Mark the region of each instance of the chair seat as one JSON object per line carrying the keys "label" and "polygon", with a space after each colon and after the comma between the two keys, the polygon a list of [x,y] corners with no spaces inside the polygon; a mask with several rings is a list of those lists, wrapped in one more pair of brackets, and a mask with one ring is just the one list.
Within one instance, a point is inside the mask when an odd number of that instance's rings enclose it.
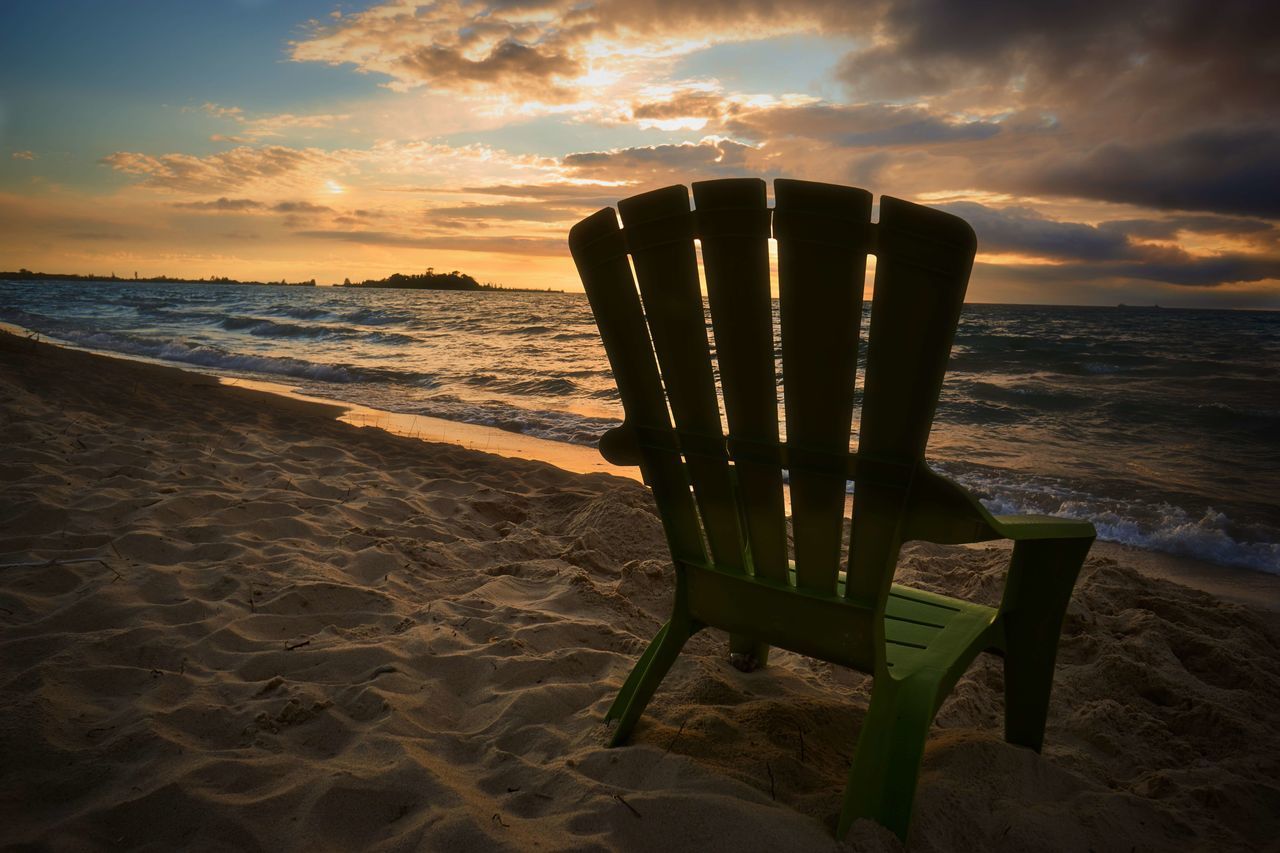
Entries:
{"label": "chair seat", "polygon": [[961,656],[974,654],[995,643],[993,628],[997,614],[995,608],[963,601],[893,583],[887,601],[885,615],[886,659],[894,678],[902,678],[924,669],[947,670]]}

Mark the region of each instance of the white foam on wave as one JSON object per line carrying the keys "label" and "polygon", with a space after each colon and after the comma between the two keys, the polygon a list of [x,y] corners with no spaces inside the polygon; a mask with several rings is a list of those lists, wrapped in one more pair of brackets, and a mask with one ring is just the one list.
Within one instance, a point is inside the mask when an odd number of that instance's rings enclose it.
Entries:
{"label": "white foam on wave", "polygon": [[1063,505],[1064,514],[1091,518],[1101,539],[1225,565],[1240,566],[1280,574],[1280,543],[1238,541],[1228,533],[1229,521],[1226,515],[1209,507],[1199,519],[1179,507],[1163,504],[1155,508],[1159,514],[1159,521],[1152,525],[1143,524],[1114,512],[1090,513],[1087,505],[1076,509],[1069,503]]}
{"label": "white foam on wave", "polygon": [[1228,566],[1247,568],[1280,575],[1280,542],[1242,539],[1232,533],[1233,525],[1228,516],[1212,507],[1205,508],[1202,513],[1164,502],[1148,503],[1139,501],[1103,498],[1073,490],[1063,482],[1047,479],[1019,481],[1013,475],[986,471],[961,471],[939,463],[936,468],[972,490],[988,510],[996,515],[1036,514],[1087,519],[1095,524],[1099,539]]}
{"label": "white foam on wave", "polygon": [[67,330],[59,333],[60,337],[79,346],[234,372],[238,371],[279,376],[286,376],[333,383],[349,383],[358,381],[362,378],[344,367],[314,363],[292,358],[234,354],[212,347],[165,340],[149,340],[104,333]]}

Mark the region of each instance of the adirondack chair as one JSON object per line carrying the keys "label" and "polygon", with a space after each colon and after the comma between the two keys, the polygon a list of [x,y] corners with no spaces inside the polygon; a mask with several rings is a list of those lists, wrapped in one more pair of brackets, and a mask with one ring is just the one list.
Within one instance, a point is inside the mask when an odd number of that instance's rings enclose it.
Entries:
{"label": "adirondack chair", "polygon": [[[862,189],[783,179],[774,182],[775,208],[768,209],[765,182],[753,178],[693,183],[694,212],[685,186],[667,187],[618,202],[622,228],[613,209],[605,208],[574,226],[568,241],[596,320],[624,407],[625,423],[602,436],[599,450],[613,464],[639,466],[658,506],[675,569],[674,610],[625,681],[605,719],[616,722],[611,745],[624,743],[689,636],[707,626],[727,631],[736,663],[764,665],[771,644],[872,675],[871,700],[851,767],[837,830],[842,839],[856,818],[871,817],[906,839],[927,732],[940,705],[976,655],[986,650],[1004,656],[1007,742],[1041,749],[1058,640],[1071,590],[1096,532],[1089,522],[1050,517],[992,515],[962,487],[929,469],[923,457],[976,247],[973,230],[957,216],[882,196],[878,223],[871,223],[872,196]],[[893,584],[900,544],[911,539],[953,544],[1002,539],[1014,541],[1002,602],[994,608]],[[867,254],[877,258],[856,451],[849,450]],[[785,440],[780,434],[768,239],[776,238]],[[841,565],[842,523],[849,481],[854,484],[849,564]],[[707,337],[695,239],[700,248],[715,345],[714,364]],[[783,479],[789,480],[794,559],[789,559]],[[717,371],[728,430],[723,430],[716,390]]]}

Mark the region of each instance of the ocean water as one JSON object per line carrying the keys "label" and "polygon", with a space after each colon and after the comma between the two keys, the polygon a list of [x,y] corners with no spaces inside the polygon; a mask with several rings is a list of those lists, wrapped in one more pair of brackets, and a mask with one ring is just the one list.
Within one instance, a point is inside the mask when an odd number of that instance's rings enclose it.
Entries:
{"label": "ocean water", "polygon": [[[1075,515],[1094,520],[1101,538],[1227,565],[1280,573],[1280,312],[969,305],[964,311],[930,442],[930,463],[973,489],[992,511]],[[621,406],[583,294],[443,292],[227,285],[0,281],[0,320],[82,347],[170,362],[219,374],[285,382],[308,394],[389,410],[489,425],[563,442],[589,444],[621,418]]]}

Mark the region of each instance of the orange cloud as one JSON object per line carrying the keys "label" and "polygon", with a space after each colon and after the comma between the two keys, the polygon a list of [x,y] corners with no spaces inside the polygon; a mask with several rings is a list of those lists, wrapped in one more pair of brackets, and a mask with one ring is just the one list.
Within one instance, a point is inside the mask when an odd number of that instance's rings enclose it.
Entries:
{"label": "orange cloud", "polygon": [[101,162],[121,172],[142,177],[146,186],[197,193],[216,193],[267,180],[285,184],[319,170],[337,171],[348,166],[348,161],[339,154],[327,152],[314,148],[298,149],[281,146],[252,147],[243,146],[205,157],[175,153],[156,156],[133,152],[117,152],[104,157]]}
{"label": "orange cloud", "polygon": [[522,112],[566,103],[589,109],[658,76],[671,59],[718,43],[748,41],[789,33],[822,31],[832,27],[849,31],[858,6],[871,5],[833,0],[802,0],[784,5],[768,0],[727,3],[690,3],[671,0],[608,0],[584,3],[579,0],[549,0],[532,5],[498,3],[420,2],[393,0],[357,13],[315,23],[310,34],[290,44],[293,60],[354,65],[359,72],[384,75],[397,91],[428,85],[433,92],[450,91],[489,100],[493,109]]}
{"label": "orange cloud", "polygon": [[298,115],[290,113],[270,114],[251,117],[240,107],[219,105],[211,102],[201,106],[202,111],[217,118],[230,120],[238,123],[241,136],[215,134],[210,138],[214,141],[245,142],[267,136],[281,136],[288,130],[331,128],[351,119],[350,114],[318,114]]}

